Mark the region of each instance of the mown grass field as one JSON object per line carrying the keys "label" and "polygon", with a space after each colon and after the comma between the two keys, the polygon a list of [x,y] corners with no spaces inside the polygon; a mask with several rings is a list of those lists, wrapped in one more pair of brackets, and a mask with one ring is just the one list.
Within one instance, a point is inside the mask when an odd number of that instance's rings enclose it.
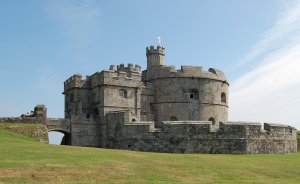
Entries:
{"label": "mown grass field", "polygon": [[232,155],[216,154],[212,155],[206,154],[176,154],[152,153],[128,151],[64,146],[50,145],[39,143],[30,138],[10,131],[0,127],[0,183],[105,183],[229,183],[252,183],[283,184],[300,183],[300,154],[272,155]]}

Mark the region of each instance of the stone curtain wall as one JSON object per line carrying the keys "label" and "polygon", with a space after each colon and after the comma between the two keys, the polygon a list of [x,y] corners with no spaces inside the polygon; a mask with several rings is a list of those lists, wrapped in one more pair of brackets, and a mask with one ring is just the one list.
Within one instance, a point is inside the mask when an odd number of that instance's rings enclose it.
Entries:
{"label": "stone curtain wall", "polygon": [[159,152],[184,153],[292,153],[297,152],[296,130],[294,128],[286,126],[281,126],[269,124],[265,124],[265,128],[270,130],[261,130],[261,125],[257,123],[231,122],[221,123],[219,129],[215,130],[211,129],[211,122],[205,121],[190,121],[164,122],[162,129],[154,129],[154,122],[125,123],[129,121],[127,112],[120,112],[118,113],[111,113],[107,114],[106,122],[108,127],[107,138],[108,147],[112,148],[133,150]]}
{"label": "stone curtain wall", "polygon": [[293,153],[297,152],[297,130],[292,127],[286,126],[288,125],[271,124],[265,123],[264,126],[264,130],[260,130],[261,126],[258,125],[254,126],[250,126],[246,127],[247,133],[247,153]]}

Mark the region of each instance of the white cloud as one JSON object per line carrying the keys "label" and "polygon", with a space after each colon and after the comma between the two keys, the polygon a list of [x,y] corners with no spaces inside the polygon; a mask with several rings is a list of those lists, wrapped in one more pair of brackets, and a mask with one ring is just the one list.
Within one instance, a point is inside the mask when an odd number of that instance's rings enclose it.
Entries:
{"label": "white cloud", "polygon": [[230,103],[230,120],[246,120],[270,122],[285,123],[296,127],[300,129],[300,45],[300,1],[294,1],[285,8],[279,15],[278,19],[272,28],[264,33],[261,39],[256,43],[252,49],[238,65],[241,67],[248,62],[255,62],[258,66],[251,71],[245,74],[233,82],[231,86]]}
{"label": "white cloud", "polygon": [[[264,56],[266,54],[282,47],[282,41],[288,46],[289,42],[294,42],[296,36],[299,40],[300,23],[299,25],[300,13],[300,1],[291,1],[286,4],[282,4],[285,8],[278,14],[278,18],[273,27],[261,35],[258,42],[255,44],[248,54],[238,63],[238,67],[244,64],[249,62],[253,62],[256,58]],[[292,44],[294,43],[289,43]]]}

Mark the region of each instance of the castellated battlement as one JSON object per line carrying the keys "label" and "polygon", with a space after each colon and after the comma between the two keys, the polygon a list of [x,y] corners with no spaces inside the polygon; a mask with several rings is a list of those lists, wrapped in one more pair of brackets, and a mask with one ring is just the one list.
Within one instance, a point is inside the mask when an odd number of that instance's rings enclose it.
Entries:
{"label": "castellated battlement", "polygon": [[110,65],[110,66],[109,70],[112,71],[125,72],[129,74],[129,75],[133,73],[138,74],[142,73],[141,72],[141,67],[138,65],[134,65],[130,63],[129,63],[126,68],[124,64],[117,65],[117,67],[114,65]]}
{"label": "castellated battlement", "polygon": [[103,84],[109,84],[113,85],[124,86],[124,84],[128,87],[137,87],[137,85],[141,85],[141,67],[138,65],[136,65],[128,64],[126,68],[124,65],[125,64],[121,64],[116,67],[113,65],[110,66],[109,70],[105,70],[101,72],[101,76],[103,77]]}
{"label": "castellated battlement", "polygon": [[77,73],[75,74],[69,78],[63,83],[66,84],[76,81],[81,81],[82,79],[82,75],[79,73]]}
{"label": "castellated battlement", "polygon": [[186,66],[182,65],[180,70],[176,70],[175,66],[167,66],[163,65],[165,66],[159,66],[143,71],[142,76],[144,81],[147,80],[153,80],[161,78],[195,78],[210,79],[222,81],[228,83],[226,77],[223,72],[217,69],[213,68],[209,68],[208,71],[203,71],[203,68],[200,66]]}
{"label": "castellated battlement", "polygon": [[293,127],[282,125],[265,123],[263,130],[260,123],[244,122],[222,122],[217,130],[215,129],[210,121],[164,121],[162,129],[154,129],[154,122],[139,122],[131,123],[127,112],[114,112],[106,115],[106,121],[108,128],[108,142],[111,148],[158,152],[193,153],[293,153],[297,151],[296,134],[297,130]]}
{"label": "castellated battlement", "polygon": [[148,56],[150,54],[157,54],[164,55],[164,50],[166,49],[160,46],[155,47],[153,46],[149,46],[151,47],[146,47],[146,55]]}
{"label": "castellated battlement", "polygon": [[107,85],[113,85],[124,86],[125,83],[126,85],[127,86],[136,86],[137,83],[141,83],[141,74],[133,72],[134,73],[129,73],[124,71],[112,70],[103,70],[103,71],[93,74],[90,78],[91,88],[94,88],[98,86]]}
{"label": "castellated battlement", "polygon": [[75,74],[69,78],[64,82],[64,87],[65,91],[66,91],[70,89],[79,88],[83,86],[86,80],[85,81],[80,73],[76,73],[78,74]]}

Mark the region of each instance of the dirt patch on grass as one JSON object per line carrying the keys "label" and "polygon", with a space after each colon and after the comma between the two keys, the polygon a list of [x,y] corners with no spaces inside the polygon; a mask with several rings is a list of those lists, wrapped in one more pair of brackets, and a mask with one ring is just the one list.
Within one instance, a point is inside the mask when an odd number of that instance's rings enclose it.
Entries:
{"label": "dirt patch on grass", "polygon": [[19,175],[20,173],[20,169],[10,168],[8,169],[1,169],[0,172],[0,178],[14,177]]}
{"label": "dirt patch on grass", "polygon": [[99,181],[108,182],[113,178],[118,181],[128,181],[128,177],[132,176],[133,178],[137,171],[133,169],[132,164],[128,163],[123,163],[114,162],[110,163],[106,163],[97,165],[93,165],[96,167],[89,167],[84,169],[77,167],[71,167],[67,165],[61,164],[46,164],[42,166],[34,166],[31,168],[16,168],[0,169],[0,182],[10,181],[15,182],[22,181],[32,183],[40,182],[45,183],[64,183],[65,181],[72,182],[80,181],[81,182],[87,182],[87,183]]}

